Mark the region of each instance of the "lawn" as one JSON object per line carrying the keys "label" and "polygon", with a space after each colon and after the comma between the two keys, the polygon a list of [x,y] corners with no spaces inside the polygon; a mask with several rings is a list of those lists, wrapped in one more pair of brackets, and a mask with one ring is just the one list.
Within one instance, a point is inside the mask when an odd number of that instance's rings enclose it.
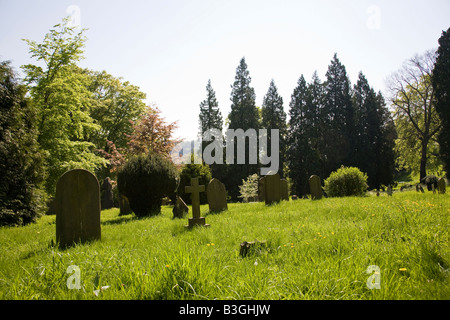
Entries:
{"label": "lawn", "polygon": [[[395,192],[393,197],[381,196],[330,198],[314,201],[308,199],[285,202],[267,207],[264,203],[228,204],[229,210],[218,214],[208,214],[207,205],[200,207],[210,228],[186,229],[187,219],[172,219],[171,207],[163,206],[161,216],[139,219],[132,215],[119,216],[119,209],[104,210],[101,215],[102,239],[63,250],[54,247],[55,231],[55,216],[44,216],[35,224],[24,227],[0,227],[0,299],[243,299],[450,299],[450,256],[448,231],[450,208],[450,198],[448,189],[445,195],[431,193]],[[239,256],[240,242],[255,240],[265,241],[265,247],[244,257]],[[80,289],[70,287],[76,275],[80,277]],[[376,266],[377,273],[367,273],[369,266]],[[77,266],[79,273],[74,272],[71,266]]]}

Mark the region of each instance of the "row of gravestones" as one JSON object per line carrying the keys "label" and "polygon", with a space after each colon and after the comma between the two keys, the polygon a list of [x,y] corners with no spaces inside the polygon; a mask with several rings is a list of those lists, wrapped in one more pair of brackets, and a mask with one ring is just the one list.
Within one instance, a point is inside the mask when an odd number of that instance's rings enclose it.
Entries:
{"label": "row of gravestones", "polygon": [[[96,177],[88,171],[83,169],[74,169],[63,174],[57,182],[54,209],[56,213],[56,239],[60,246],[64,247],[79,242],[83,242],[101,239],[100,215],[101,209],[99,182]],[[279,174],[265,176],[260,184],[267,205],[282,200],[288,200],[287,183],[280,179]],[[227,209],[225,185],[216,179],[212,179],[206,188],[210,212],[222,211]],[[186,193],[191,193],[193,217],[189,219],[189,227],[200,225],[206,226],[204,217],[200,217],[200,210],[199,193],[205,191],[205,185],[198,185],[198,178],[191,178],[191,186],[185,186]],[[319,176],[311,176],[309,180],[311,199],[320,199],[323,194]],[[183,204],[186,213],[187,206],[178,196],[175,206]],[[445,182],[439,184],[440,193],[445,193]]]}
{"label": "row of gravestones", "polygon": [[[82,169],[74,169],[63,174],[58,181],[56,187],[56,195],[52,205],[53,209],[56,214],[56,240],[60,247],[66,247],[79,242],[84,242],[101,239],[100,213],[102,208],[101,204],[100,189],[97,178],[89,171]],[[216,179],[212,179],[208,185],[207,189],[207,193],[210,212],[215,212],[222,211],[227,209],[226,195],[225,185]],[[203,186],[198,186],[198,178],[191,179],[191,186],[186,187],[186,192],[192,193],[193,211],[193,219],[189,219],[189,224],[196,225],[203,219],[204,226],[204,218],[200,218],[198,191],[205,191]],[[180,197],[178,197],[174,208],[174,211],[178,206],[184,212],[188,212],[188,207]],[[129,207],[128,202],[125,197],[120,197],[120,205]]]}

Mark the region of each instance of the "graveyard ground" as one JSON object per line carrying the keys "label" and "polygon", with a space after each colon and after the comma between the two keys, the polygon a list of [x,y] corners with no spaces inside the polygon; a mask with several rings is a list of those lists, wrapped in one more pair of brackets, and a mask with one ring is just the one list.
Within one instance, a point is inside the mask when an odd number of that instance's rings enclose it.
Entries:
{"label": "graveyard ground", "polygon": [[[172,219],[171,207],[164,205],[161,216],[139,219],[131,215],[118,217],[118,209],[104,210],[101,216],[102,240],[61,250],[51,244],[55,237],[55,216],[44,216],[35,224],[24,227],[0,227],[0,299],[431,299],[450,299],[450,261],[449,238],[450,188],[445,195],[410,192],[395,192],[393,197],[375,196],[290,201],[267,207],[263,203],[229,204],[229,210],[218,214],[207,214],[207,205],[200,207],[210,228],[186,229],[187,219]],[[239,254],[240,242],[265,240],[266,247],[243,258]],[[80,289],[69,289],[68,285],[76,274],[67,269],[71,264],[79,267]],[[366,273],[370,265],[379,267],[379,273]]]}

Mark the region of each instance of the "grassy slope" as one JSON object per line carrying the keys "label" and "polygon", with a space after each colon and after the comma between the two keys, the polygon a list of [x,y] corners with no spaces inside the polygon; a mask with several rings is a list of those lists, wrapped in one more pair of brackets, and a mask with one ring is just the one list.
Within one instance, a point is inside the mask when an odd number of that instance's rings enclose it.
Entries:
{"label": "grassy slope", "polygon": [[[187,219],[173,220],[170,207],[163,207],[162,216],[137,220],[131,216],[119,217],[117,209],[102,211],[102,240],[64,250],[54,248],[50,244],[55,235],[55,216],[45,216],[36,224],[20,228],[0,228],[0,299],[426,299],[450,299],[450,255],[448,233],[450,206],[450,194],[445,195],[410,192],[394,193],[394,197],[331,198],[318,201],[304,200],[290,201],[267,207],[263,203],[229,204],[229,210],[220,214],[206,215],[210,228],[184,229]],[[267,240],[267,250],[244,258],[239,257],[239,243],[250,240]],[[68,289],[66,282],[70,275],[65,272],[70,265],[77,265],[81,272],[81,290]],[[370,264],[380,267],[380,289],[368,290],[366,283],[369,276],[365,271]],[[103,286],[110,286],[96,296],[93,291]],[[202,206],[202,212],[207,212],[207,206]]]}

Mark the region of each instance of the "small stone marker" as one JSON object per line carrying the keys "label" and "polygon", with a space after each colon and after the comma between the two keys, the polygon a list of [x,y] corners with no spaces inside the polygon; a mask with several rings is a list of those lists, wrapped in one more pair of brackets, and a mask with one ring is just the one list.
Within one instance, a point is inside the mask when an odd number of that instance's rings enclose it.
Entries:
{"label": "small stone marker", "polygon": [[189,225],[186,227],[191,228],[195,226],[204,226],[208,228],[209,224],[205,224],[205,218],[200,216],[200,201],[199,192],[205,192],[205,185],[198,185],[198,178],[191,178],[191,186],[185,186],[185,193],[191,193],[192,207],[193,217],[188,219]]}
{"label": "small stone marker", "polygon": [[75,169],[65,172],[59,179],[56,186],[55,208],[56,214],[56,241],[62,247],[70,246],[78,242],[82,242],[94,240],[99,240],[101,237],[100,212],[100,190],[98,180],[93,174],[86,170],[82,169]]}
{"label": "small stone marker", "polygon": [[322,198],[323,194],[320,178],[316,175],[312,175],[309,179],[309,183],[311,198],[313,200],[318,200]]}
{"label": "small stone marker", "polygon": [[189,209],[187,205],[180,196],[177,195],[174,207],[172,211],[173,213],[173,218],[183,218],[183,217],[187,212],[188,214]]}
{"label": "small stone marker", "polygon": [[207,187],[207,199],[209,206],[209,212],[220,212],[228,209],[227,204],[227,195],[225,185],[217,179],[213,178],[209,183]]}
{"label": "small stone marker", "polygon": [[393,193],[391,185],[390,184],[387,188],[387,192],[388,196],[392,196],[392,192]]}
{"label": "small stone marker", "polygon": [[281,190],[281,200],[288,201],[289,201],[289,195],[288,188],[288,184],[286,179],[282,179],[280,180],[281,186],[280,184]]}
{"label": "small stone marker", "polygon": [[281,183],[279,174],[275,174],[271,175],[266,175],[265,178],[265,205],[269,205],[275,202],[280,202],[281,200]]}
{"label": "small stone marker", "polygon": [[445,194],[446,192],[446,183],[444,178],[442,177],[438,179],[437,185],[438,193],[441,194]]}
{"label": "small stone marker", "polygon": [[119,194],[119,207],[120,209],[119,216],[131,214],[132,212],[132,211],[130,207],[129,202],[127,197],[121,194]]}
{"label": "small stone marker", "polygon": [[103,180],[101,194],[101,210],[108,209],[110,209],[114,207],[113,193],[112,188],[111,179],[108,177]]}
{"label": "small stone marker", "polygon": [[256,241],[249,242],[245,241],[240,244],[240,256],[244,258],[245,257],[252,254],[259,253],[259,254],[265,249],[267,249],[267,243],[266,241],[262,241],[254,240]]}

